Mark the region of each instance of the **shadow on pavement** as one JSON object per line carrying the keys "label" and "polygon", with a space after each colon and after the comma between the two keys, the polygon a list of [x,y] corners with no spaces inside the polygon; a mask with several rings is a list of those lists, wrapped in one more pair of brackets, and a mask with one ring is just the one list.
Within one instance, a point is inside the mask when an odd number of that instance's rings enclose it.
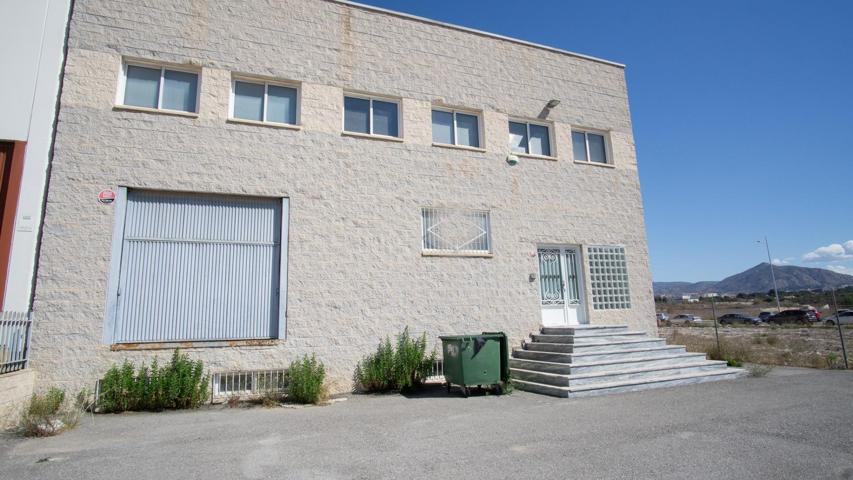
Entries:
{"label": "shadow on pavement", "polygon": [[[451,388],[449,394],[445,384],[429,383],[424,385],[419,389],[415,391],[401,393],[401,395],[408,399],[452,398],[465,399],[460,388],[455,386]],[[474,387],[470,389],[470,398],[482,397],[495,395],[490,389],[486,388],[482,389]]]}

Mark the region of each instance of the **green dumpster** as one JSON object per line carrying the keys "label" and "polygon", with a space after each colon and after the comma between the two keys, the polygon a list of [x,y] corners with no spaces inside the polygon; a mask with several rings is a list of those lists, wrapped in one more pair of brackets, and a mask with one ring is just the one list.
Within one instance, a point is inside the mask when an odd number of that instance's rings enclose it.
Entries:
{"label": "green dumpster", "polygon": [[443,370],[449,394],[453,385],[460,387],[464,396],[468,396],[470,392],[469,387],[477,386],[482,388],[489,386],[501,394],[502,388],[502,383],[508,380],[509,374],[507,336],[502,332],[484,332],[478,335],[465,335],[441,336],[443,356]]}

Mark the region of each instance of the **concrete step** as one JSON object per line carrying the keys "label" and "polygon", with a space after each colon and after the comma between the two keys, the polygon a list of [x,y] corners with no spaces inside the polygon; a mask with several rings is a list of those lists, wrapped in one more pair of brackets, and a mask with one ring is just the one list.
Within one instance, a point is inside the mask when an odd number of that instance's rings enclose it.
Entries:
{"label": "concrete step", "polygon": [[616,381],[623,381],[635,379],[677,375],[724,369],[726,368],[726,362],[720,361],[699,361],[692,360],[672,365],[647,366],[643,365],[633,368],[593,373],[568,375],[530,370],[511,368],[511,374],[513,379],[558,386],[577,386],[595,383],[608,383]]}
{"label": "concrete step", "polygon": [[613,342],[603,342],[576,344],[536,342],[527,343],[523,346],[525,350],[563,353],[577,353],[598,352],[612,350],[620,350],[660,346],[665,345],[665,339],[646,337],[643,338]]}
{"label": "concrete step", "polygon": [[737,378],[745,375],[745,371],[741,369],[728,368],[715,370],[686,374],[633,379],[603,383],[595,383],[578,386],[558,386],[522,380],[512,380],[517,389],[559,397],[577,397],[645,390],[649,389],[688,385],[712,381]]}
{"label": "concrete step", "polygon": [[541,327],[539,333],[553,335],[565,335],[582,336],[599,333],[606,333],[610,334],[615,333],[623,333],[628,331],[628,326],[610,325],[597,325],[593,326],[589,325],[576,325],[578,326],[556,327]]}
{"label": "concrete step", "polygon": [[662,355],[685,352],[685,347],[681,346],[663,346],[599,351],[595,352],[577,353],[562,353],[514,349],[512,357],[516,358],[532,360],[539,360],[558,363],[566,363],[583,364],[611,360],[625,360],[635,358],[647,358]]}
{"label": "concrete step", "polygon": [[558,362],[515,358],[510,358],[509,363],[512,368],[562,374],[585,374],[655,366],[672,366],[692,361],[703,361],[707,359],[704,353],[680,353],[679,354],[659,355],[621,360],[612,360],[589,363],[581,365]]}
{"label": "concrete step", "polygon": [[627,340],[645,337],[647,333],[640,331],[625,331],[627,332],[617,334],[609,333],[602,333],[588,334],[578,337],[571,335],[559,335],[539,334],[535,333],[530,335],[533,342],[558,343],[568,343],[577,344]]}
{"label": "concrete step", "polygon": [[646,358],[677,353],[686,353],[686,347],[679,345],[666,345],[664,341],[655,346],[631,348],[623,348],[586,352],[578,352],[570,354],[572,358],[571,362],[580,365],[611,360],[622,360],[634,358]]}

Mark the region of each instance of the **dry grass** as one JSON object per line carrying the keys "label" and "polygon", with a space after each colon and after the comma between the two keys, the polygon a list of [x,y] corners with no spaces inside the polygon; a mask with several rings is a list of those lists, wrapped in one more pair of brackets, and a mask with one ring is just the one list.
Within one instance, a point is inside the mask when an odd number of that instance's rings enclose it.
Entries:
{"label": "dry grass", "polygon": [[[672,344],[684,345],[688,351],[708,354],[711,359],[726,360],[732,365],[733,361],[769,365],[792,366],[814,368],[843,368],[843,360],[837,330],[828,328],[806,327],[793,328],[775,327],[757,327],[719,328],[720,346],[718,350],[713,328],[698,328],[669,327],[660,329],[660,333]],[[849,345],[853,345],[853,331],[845,331],[845,341]]]}
{"label": "dry grass", "polygon": [[90,407],[89,395],[87,391],[81,391],[74,400],[68,400],[64,390],[52,386],[46,393],[34,393],[19,416],[18,431],[21,435],[43,437],[57,435],[76,426],[84,410]]}
{"label": "dry grass", "polygon": [[764,377],[773,370],[773,366],[760,364],[749,364],[746,368],[750,376],[755,377]]}
{"label": "dry grass", "polygon": [[241,398],[240,395],[234,395],[228,396],[226,403],[229,408],[235,408],[239,407],[241,402]]}

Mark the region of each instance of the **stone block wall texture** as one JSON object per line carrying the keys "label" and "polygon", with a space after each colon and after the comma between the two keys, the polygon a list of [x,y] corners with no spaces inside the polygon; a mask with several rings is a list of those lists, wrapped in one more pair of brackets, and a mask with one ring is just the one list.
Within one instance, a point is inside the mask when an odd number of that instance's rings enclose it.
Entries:
{"label": "stone block wall texture", "polygon": [[[168,357],[169,351],[112,351],[102,340],[115,206],[96,202],[98,190],[117,187],[288,197],[291,205],[286,338],[273,345],[187,349],[215,370],[286,367],[297,355],[314,353],[327,364],[335,391],[348,388],[354,365],[383,338],[407,327],[430,336],[503,329],[515,345],[540,324],[538,282],[527,278],[537,271],[537,244],[622,245],[626,246],[633,308],[609,311],[589,310],[591,324],[624,324],[654,332],[654,311],[641,197],[624,72],[619,66],[330,1],[267,1],[161,0],[146,2],[77,0],[73,17],[36,288],[32,363],[42,382],[88,387],[114,362]],[[123,59],[140,59],[198,67],[201,73],[200,110],[196,118],[115,109],[116,92]],[[300,82],[302,129],[290,130],[228,122],[230,79],[236,73]],[[427,206],[490,209],[493,258],[422,257],[420,208]],[[343,95],[346,89],[401,98],[402,143],[341,135]],[[482,110],[485,153],[432,146],[430,110],[432,103]],[[555,160],[522,158],[517,166],[508,166],[508,118],[537,118],[550,98],[562,101],[545,119],[553,125]],[[608,130],[612,146],[614,169],[572,161],[571,126]]]}
{"label": "stone block wall texture", "polygon": [[4,429],[13,427],[17,424],[20,414],[26,403],[30,398],[33,393],[36,379],[36,372],[32,369],[25,369],[14,372],[0,375],[0,429]]}

